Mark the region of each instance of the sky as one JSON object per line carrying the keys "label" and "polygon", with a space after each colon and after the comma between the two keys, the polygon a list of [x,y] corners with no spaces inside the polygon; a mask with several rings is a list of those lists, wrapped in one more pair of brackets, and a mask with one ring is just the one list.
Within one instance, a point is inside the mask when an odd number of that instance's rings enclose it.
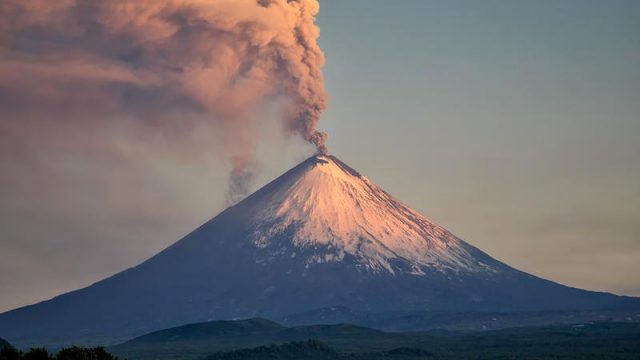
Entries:
{"label": "sky", "polygon": [[[321,0],[316,22],[320,29],[319,45],[325,55],[324,76],[328,105],[317,126],[328,134],[329,151],[404,202],[468,242],[511,266],[567,285],[640,296],[640,188],[640,3],[636,1],[543,0],[539,1],[444,1]],[[32,114],[23,110],[0,114],[0,311],[37,302],[92,283],[141,262],[171,244],[219,212],[228,204],[228,177],[233,168],[225,151],[231,145],[213,131],[181,122],[161,123],[148,124],[163,130],[134,127],[125,120],[105,127],[74,113],[79,121],[43,128],[39,122],[18,121]],[[254,146],[252,189],[257,189],[314,151],[295,135],[283,135],[273,114],[262,108],[269,121],[251,125],[264,135]],[[0,71],[0,102],[13,98],[1,95],[2,89],[26,88],[19,96],[47,87],[32,81],[37,76],[27,71],[17,78]],[[97,103],[80,93],[72,100],[89,109]],[[119,76],[130,76],[119,69],[110,69]],[[64,103],[59,116],[69,116]],[[135,80],[154,81],[152,75]]]}

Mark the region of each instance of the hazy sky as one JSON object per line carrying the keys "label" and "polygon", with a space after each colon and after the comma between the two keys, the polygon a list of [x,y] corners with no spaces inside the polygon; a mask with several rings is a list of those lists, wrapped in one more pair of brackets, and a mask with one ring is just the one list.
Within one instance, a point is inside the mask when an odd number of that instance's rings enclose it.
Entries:
{"label": "hazy sky", "polygon": [[[547,1],[427,1],[322,0],[317,22],[321,30],[320,45],[326,56],[324,72],[329,104],[319,126],[329,133],[329,151],[379,184],[386,190],[463,239],[516,268],[572,286],[640,296],[640,118],[640,1],[551,0]],[[60,144],[43,146],[38,138],[21,138],[22,147],[0,146],[0,311],[31,303],[89,284],[147,259],[223,209],[230,166],[221,155],[215,137],[195,130],[188,135],[194,146],[188,150],[172,142],[172,136],[155,135],[152,140],[138,141],[139,133],[118,127],[91,140],[82,150],[66,146],[70,128],[46,136],[63,139]],[[284,139],[270,127],[261,130],[274,135],[259,144],[256,188],[304,158],[310,150],[294,139]],[[76,140],[86,137],[83,127],[74,134]]]}

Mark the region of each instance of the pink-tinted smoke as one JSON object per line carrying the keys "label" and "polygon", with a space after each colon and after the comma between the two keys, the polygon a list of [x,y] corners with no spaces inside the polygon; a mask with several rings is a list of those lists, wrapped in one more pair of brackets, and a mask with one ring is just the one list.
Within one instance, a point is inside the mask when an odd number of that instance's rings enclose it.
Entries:
{"label": "pink-tinted smoke", "polygon": [[[317,43],[320,29],[313,23],[320,6],[316,0],[6,0],[0,3],[0,142],[24,131],[24,127],[37,129],[100,126],[107,121],[111,127],[123,124],[147,129],[160,128],[169,133],[197,122],[211,123],[224,141],[223,151],[233,165],[231,189],[246,189],[247,178],[251,177],[252,149],[260,134],[249,129],[253,123],[259,129],[261,112],[270,103],[284,104],[280,109],[283,130],[298,135],[316,146],[318,152],[326,153],[326,135],[316,129],[326,101],[321,68],[325,59]],[[243,185],[233,183],[238,177],[233,174],[242,174]]]}

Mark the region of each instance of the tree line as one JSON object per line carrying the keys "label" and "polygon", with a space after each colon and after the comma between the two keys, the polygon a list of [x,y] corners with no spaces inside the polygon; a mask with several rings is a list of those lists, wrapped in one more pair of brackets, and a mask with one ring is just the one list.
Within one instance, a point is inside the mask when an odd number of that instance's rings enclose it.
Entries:
{"label": "tree line", "polygon": [[76,346],[64,348],[56,353],[50,353],[46,348],[32,348],[25,352],[21,351],[9,346],[0,349],[0,360],[117,360],[117,357],[115,357],[106,351],[104,347],[85,348]]}

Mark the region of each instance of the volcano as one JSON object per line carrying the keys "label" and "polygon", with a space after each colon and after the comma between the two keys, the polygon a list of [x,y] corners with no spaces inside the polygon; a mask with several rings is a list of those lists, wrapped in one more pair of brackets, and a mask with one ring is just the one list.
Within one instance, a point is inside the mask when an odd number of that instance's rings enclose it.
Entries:
{"label": "volcano", "polygon": [[108,342],[128,338],[155,330],[188,323],[212,320],[257,317],[276,319],[292,314],[333,306],[372,312],[397,311],[530,311],[607,309],[638,305],[638,299],[571,288],[521,272],[489,256],[395,199],[371,181],[333,156],[316,156],[309,158],[237,204],[230,207],[171,246],[141,264],[85,288],[33,305],[0,314],[0,335],[17,344],[56,344]]}

